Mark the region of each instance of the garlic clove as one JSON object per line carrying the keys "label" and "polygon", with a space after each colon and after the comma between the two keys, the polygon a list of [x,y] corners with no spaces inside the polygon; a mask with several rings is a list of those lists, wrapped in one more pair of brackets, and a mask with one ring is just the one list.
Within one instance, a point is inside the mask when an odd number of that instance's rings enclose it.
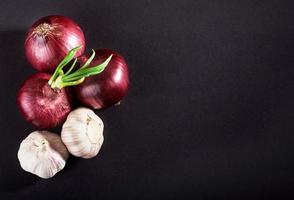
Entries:
{"label": "garlic clove", "polygon": [[36,175],[42,178],[49,178],[54,176],[58,172],[64,168],[67,159],[69,154],[64,144],[63,144],[59,135],[46,131],[35,131],[30,134],[21,142],[20,147],[18,151],[18,157],[21,167],[26,171]]}
{"label": "garlic clove", "polygon": [[103,122],[92,110],[87,108],[81,107],[73,111],[68,115],[67,119],[63,125],[62,129],[61,136],[63,142],[66,146],[69,152],[73,155],[79,157],[87,158],[91,158],[97,155],[99,151],[104,140],[103,133],[104,126]]}

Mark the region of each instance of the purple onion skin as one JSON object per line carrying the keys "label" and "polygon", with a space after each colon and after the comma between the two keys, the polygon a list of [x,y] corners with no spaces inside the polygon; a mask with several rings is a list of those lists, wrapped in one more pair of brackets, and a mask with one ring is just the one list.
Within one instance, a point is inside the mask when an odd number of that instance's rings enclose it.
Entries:
{"label": "purple onion skin", "polygon": [[17,103],[20,110],[25,119],[39,128],[52,128],[64,122],[69,112],[73,109],[71,104],[69,91],[65,88],[58,90],[53,90],[48,83],[51,76],[51,74],[38,72],[32,75],[26,79],[18,92],[17,99]]}
{"label": "purple onion skin", "polygon": [[53,72],[57,66],[60,62],[71,49],[78,46],[82,46],[76,54],[76,57],[82,55],[85,49],[85,40],[83,32],[79,26],[72,20],[66,17],[62,16],[53,15],[44,17],[35,22],[29,30],[26,37],[24,47],[25,45],[25,52],[27,59],[32,66],[39,71]]}
{"label": "purple onion skin", "polygon": [[[74,87],[76,95],[79,101],[84,105],[89,107],[93,109],[99,109],[106,108],[115,104],[119,103],[125,95],[128,89],[129,83],[129,77],[128,68],[125,60],[122,56],[115,52],[107,49],[101,49],[99,50],[95,50],[96,54],[90,66],[94,66],[99,64],[106,60],[112,53],[113,55],[112,59],[102,73],[88,77],[87,77],[83,83]],[[79,57],[82,65],[90,55]]]}

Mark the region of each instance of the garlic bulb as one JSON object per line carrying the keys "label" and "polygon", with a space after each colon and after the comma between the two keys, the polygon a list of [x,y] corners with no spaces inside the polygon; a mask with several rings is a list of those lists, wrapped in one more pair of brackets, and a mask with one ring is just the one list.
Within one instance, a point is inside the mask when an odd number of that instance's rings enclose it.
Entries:
{"label": "garlic bulb", "polygon": [[62,140],[71,154],[78,157],[91,158],[97,155],[100,149],[104,139],[103,134],[104,125],[102,120],[91,110],[87,108],[80,107],[73,111],[68,115],[67,119],[63,125],[61,135]]}
{"label": "garlic bulb", "polygon": [[49,178],[54,176],[58,172],[64,168],[66,161],[68,157],[68,152],[64,144],[63,144],[59,135],[46,131],[35,131],[30,134],[21,142],[20,147],[18,151],[18,158],[21,166],[24,170],[34,174],[42,178]]}

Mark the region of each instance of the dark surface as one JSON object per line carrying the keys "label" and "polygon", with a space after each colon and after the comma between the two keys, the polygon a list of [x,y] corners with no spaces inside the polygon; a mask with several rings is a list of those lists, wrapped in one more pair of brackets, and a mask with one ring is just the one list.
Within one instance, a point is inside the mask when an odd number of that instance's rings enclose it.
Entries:
{"label": "dark surface", "polygon": [[[90,1],[16,1],[0,0],[0,44],[1,72],[0,125],[1,129],[0,152],[0,199],[191,199],[294,199],[294,31],[294,1],[232,1],[112,1],[106,0]],[[26,30],[36,19],[49,14],[61,14],[73,18],[83,28],[86,38],[88,51],[92,48],[111,48],[124,55],[129,64],[131,75],[131,86],[128,94],[120,106],[97,112],[105,122],[105,141],[99,156],[89,160],[70,158],[65,169],[53,178],[48,180],[43,180],[23,171],[20,167],[16,155],[21,140],[35,128],[24,121],[20,115],[15,102],[17,89],[26,76],[34,72],[24,58],[23,44]]]}

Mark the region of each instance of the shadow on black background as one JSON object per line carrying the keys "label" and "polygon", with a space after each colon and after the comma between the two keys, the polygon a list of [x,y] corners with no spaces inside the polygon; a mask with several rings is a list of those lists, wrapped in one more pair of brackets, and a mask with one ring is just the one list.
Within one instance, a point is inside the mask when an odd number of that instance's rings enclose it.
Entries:
{"label": "shadow on black background", "polygon": [[29,126],[20,115],[16,102],[16,96],[18,89],[26,76],[33,73],[33,69],[29,65],[25,59],[23,44],[25,35],[25,31],[19,30],[12,30],[6,31],[0,30],[0,44],[1,48],[0,52],[1,68],[0,68],[2,76],[0,80],[0,92],[1,90],[0,109],[1,114],[0,121],[1,132],[0,149],[0,161],[2,164],[0,170],[0,188],[4,191],[13,191],[35,183],[39,179],[36,177],[28,173],[23,173],[23,172],[18,162],[17,155],[18,148],[20,143],[33,128],[30,124]]}

